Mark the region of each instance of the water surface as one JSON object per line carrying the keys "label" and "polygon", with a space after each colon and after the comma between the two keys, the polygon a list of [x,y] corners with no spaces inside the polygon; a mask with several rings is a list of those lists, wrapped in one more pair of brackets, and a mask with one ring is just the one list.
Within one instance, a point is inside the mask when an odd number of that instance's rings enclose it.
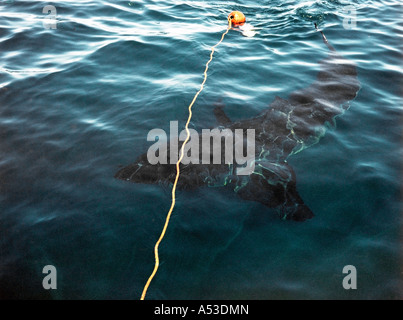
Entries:
{"label": "water surface", "polygon": [[[356,63],[361,89],[347,111],[317,144],[291,157],[288,161],[296,171],[298,191],[315,214],[314,219],[301,223],[282,221],[263,205],[242,200],[229,190],[210,188],[178,192],[175,211],[160,250],[161,265],[146,297],[150,299],[395,299],[400,298],[402,206],[402,51],[403,43],[402,6],[398,0],[250,1],[246,3],[231,1],[57,1],[56,29],[46,29],[44,2],[15,0],[0,2],[0,293],[1,298],[65,299],[138,299],[154,264],[153,247],[161,231],[170,202],[170,190],[162,186],[126,183],[112,178],[120,166],[129,164],[148,149],[147,134],[153,128],[169,129],[169,121],[178,120],[183,128],[187,115],[187,107],[201,83],[210,48],[226,29],[226,17],[231,10],[241,10],[258,33],[253,37],[243,37],[239,32],[231,31],[216,51],[205,88],[195,104],[191,127],[199,130],[216,124],[213,112],[215,102],[226,104],[226,112],[234,121],[260,114],[277,96],[285,98],[293,91],[305,87],[314,81],[319,68],[318,62],[327,56],[327,49],[312,24],[317,22],[330,42],[342,55]],[[345,290],[342,285],[344,265],[355,265],[358,275],[357,290]],[[50,264],[57,268],[57,290],[44,291],[42,268]],[[351,29],[343,23],[352,17],[348,5],[356,10],[356,27]]]}

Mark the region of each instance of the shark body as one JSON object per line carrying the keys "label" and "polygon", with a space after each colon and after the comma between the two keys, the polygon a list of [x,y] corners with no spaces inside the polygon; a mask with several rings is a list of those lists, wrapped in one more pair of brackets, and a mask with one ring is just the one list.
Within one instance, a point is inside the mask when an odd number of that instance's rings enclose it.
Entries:
{"label": "shark body", "polygon": [[[309,86],[290,94],[287,100],[276,97],[269,107],[256,117],[235,122],[231,121],[224,111],[224,106],[218,106],[213,110],[220,129],[227,128],[231,130],[240,129],[255,129],[255,153],[254,170],[252,174],[245,176],[236,175],[234,165],[227,164],[223,161],[219,164],[180,164],[181,173],[178,182],[178,188],[195,188],[203,186],[223,186],[232,188],[242,199],[257,201],[271,208],[275,208],[282,219],[289,219],[297,221],[303,221],[314,216],[313,212],[304,203],[297,190],[295,172],[287,162],[288,157],[318,142],[333,121],[348,108],[347,103],[355,98],[360,88],[355,65],[340,55],[328,42],[326,38],[322,32],[323,40],[330,50],[328,56],[320,62],[320,70],[315,81]],[[148,162],[146,152],[138,157],[135,162],[121,169],[115,174],[115,178],[138,183],[173,183],[176,173],[176,164],[158,164],[152,165]]]}

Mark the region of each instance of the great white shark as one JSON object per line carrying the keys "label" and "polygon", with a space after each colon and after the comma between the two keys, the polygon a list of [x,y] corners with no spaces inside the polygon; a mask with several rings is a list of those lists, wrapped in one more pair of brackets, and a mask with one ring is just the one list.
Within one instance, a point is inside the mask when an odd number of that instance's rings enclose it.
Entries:
{"label": "great white shark", "polygon": [[[293,169],[286,160],[292,155],[318,142],[328,128],[335,120],[336,116],[340,115],[349,107],[348,103],[355,98],[360,88],[355,63],[341,56],[329,43],[322,31],[320,31],[323,41],[329,49],[328,56],[320,62],[320,70],[314,82],[306,88],[291,93],[287,99],[283,99],[277,96],[268,108],[255,117],[234,122],[226,115],[222,105],[216,106],[214,113],[220,129],[227,128],[233,131],[237,129],[255,129],[255,152],[254,171],[249,175],[237,175],[235,166],[227,164],[223,161],[219,164],[180,164],[180,175],[177,188],[195,188],[203,186],[225,186],[233,189],[241,198],[259,202],[270,208],[275,208],[282,219],[301,221],[312,218],[314,214],[304,202],[297,190],[296,177]],[[173,183],[176,175],[176,166],[168,160],[168,164],[150,164],[147,159],[147,152],[138,157],[135,162],[121,169],[115,174],[115,178],[131,182],[152,184],[161,183]]]}

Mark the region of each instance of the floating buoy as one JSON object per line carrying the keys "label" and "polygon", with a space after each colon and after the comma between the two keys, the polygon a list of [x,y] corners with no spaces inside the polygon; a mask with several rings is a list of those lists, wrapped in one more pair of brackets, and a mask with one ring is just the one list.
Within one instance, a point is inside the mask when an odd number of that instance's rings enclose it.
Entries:
{"label": "floating buoy", "polygon": [[243,33],[241,34],[247,37],[253,37],[256,33],[253,26],[249,24],[245,23],[246,22],[246,18],[244,14],[242,12],[238,11],[233,11],[228,15],[228,19],[232,27],[237,27],[233,29]]}
{"label": "floating buoy", "polygon": [[234,11],[230,13],[228,17],[228,20],[232,22],[230,23],[234,26],[240,25],[244,24],[246,20],[245,16],[242,12],[238,11]]}

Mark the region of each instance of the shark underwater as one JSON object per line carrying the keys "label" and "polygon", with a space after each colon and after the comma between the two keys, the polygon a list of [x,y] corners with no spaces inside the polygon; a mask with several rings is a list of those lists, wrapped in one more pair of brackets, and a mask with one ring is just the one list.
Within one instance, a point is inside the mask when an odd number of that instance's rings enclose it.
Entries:
{"label": "shark underwater", "polygon": [[[259,202],[277,212],[281,219],[303,221],[311,218],[315,215],[304,202],[297,190],[296,176],[294,170],[287,162],[287,158],[318,142],[325,132],[328,126],[335,121],[335,117],[343,113],[348,107],[348,102],[355,98],[360,88],[355,64],[341,56],[329,43],[322,31],[320,31],[323,41],[329,50],[328,56],[320,62],[320,69],[314,82],[307,87],[291,93],[287,99],[276,97],[270,104],[268,108],[253,118],[232,122],[226,114],[222,105],[215,106],[214,114],[219,124],[219,129],[227,128],[231,130],[240,129],[255,129],[255,153],[253,173],[246,175],[237,175],[235,166],[221,161],[221,164],[186,164],[180,163],[180,175],[177,186],[180,189],[190,189],[205,186],[221,186],[233,189],[242,199]],[[147,158],[147,152],[137,158],[135,162],[122,168],[115,174],[115,178],[136,183],[144,183],[151,184],[166,183],[170,184],[174,182],[176,173],[176,161],[165,164],[150,164]],[[170,153],[168,149],[167,155],[169,160]]]}

